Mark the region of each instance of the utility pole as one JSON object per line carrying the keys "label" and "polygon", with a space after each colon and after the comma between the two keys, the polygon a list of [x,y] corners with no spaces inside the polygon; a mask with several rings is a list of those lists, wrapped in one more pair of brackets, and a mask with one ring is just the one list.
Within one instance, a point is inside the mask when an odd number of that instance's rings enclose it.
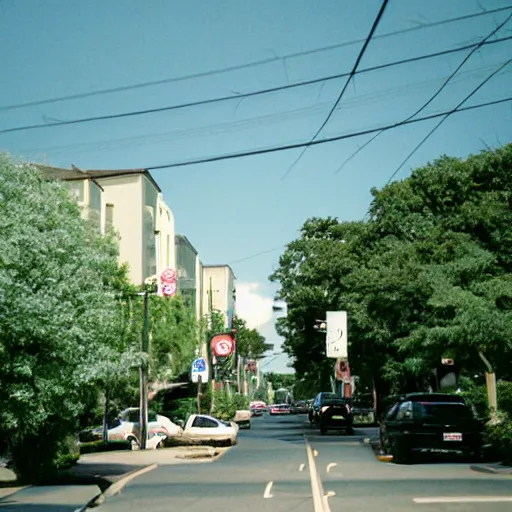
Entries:
{"label": "utility pole", "polygon": [[149,333],[150,329],[149,306],[149,291],[143,291],[143,326],[141,344],[141,349],[144,359],[141,363],[140,370],[140,418],[139,422],[140,430],[140,449],[145,451],[148,434],[148,364],[147,360],[149,349]]}

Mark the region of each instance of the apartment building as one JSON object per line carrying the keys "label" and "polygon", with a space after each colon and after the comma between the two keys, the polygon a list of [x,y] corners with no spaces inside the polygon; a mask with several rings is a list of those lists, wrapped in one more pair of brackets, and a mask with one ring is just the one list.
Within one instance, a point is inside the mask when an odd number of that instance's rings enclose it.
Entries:
{"label": "apartment building", "polygon": [[228,265],[203,265],[203,310],[204,314],[208,314],[212,310],[217,310],[223,314],[226,328],[231,328],[233,318],[235,311],[235,282],[236,278],[230,266]]}
{"label": "apartment building", "polygon": [[171,210],[164,202],[161,189],[148,171],[139,169],[131,170],[105,171],[97,170],[87,171],[103,189],[105,209],[106,228],[113,227],[120,235],[120,261],[128,263],[130,279],[135,284],[141,284],[148,278],[159,275],[165,268],[176,268],[174,244],[174,217]]}
{"label": "apartment building", "polygon": [[106,222],[106,218],[105,203],[103,199],[103,189],[99,183],[91,176],[84,172],[76,168],[71,170],[42,166],[38,167],[48,179],[61,180],[71,193],[81,207],[82,217],[95,223],[102,234],[105,234]]}
{"label": "apartment building", "polygon": [[175,235],[176,264],[178,283],[178,290],[185,303],[190,309],[194,311],[195,317],[198,319],[202,317],[202,284],[203,280],[202,275],[202,264],[198,256],[197,251],[185,235]]}
{"label": "apartment building", "polygon": [[62,180],[83,208],[84,217],[98,217],[99,228],[103,234],[112,227],[119,235],[120,262],[128,264],[130,281],[139,286],[149,277],[157,276],[166,268],[176,269],[174,215],[163,199],[161,190],[149,172],[143,169],[113,170],[91,170],[83,171],[76,168],[70,170],[39,166],[48,178]]}

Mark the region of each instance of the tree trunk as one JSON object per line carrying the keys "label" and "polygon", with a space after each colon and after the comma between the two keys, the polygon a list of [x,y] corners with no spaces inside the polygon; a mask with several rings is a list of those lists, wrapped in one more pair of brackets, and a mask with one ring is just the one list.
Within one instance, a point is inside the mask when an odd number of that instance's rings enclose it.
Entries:
{"label": "tree trunk", "polygon": [[485,375],[486,379],[486,383],[488,398],[489,413],[491,422],[496,422],[498,418],[497,417],[497,410],[498,406],[497,399],[496,382],[496,378],[493,367],[483,353],[482,351],[477,352],[484,363],[487,369],[487,371]]}
{"label": "tree trunk", "polygon": [[108,418],[109,402],[109,398],[108,391],[109,390],[105,389],[104,396],[104,406],[103,415],[102,434],[102,438],[104,443],[108,443]]}

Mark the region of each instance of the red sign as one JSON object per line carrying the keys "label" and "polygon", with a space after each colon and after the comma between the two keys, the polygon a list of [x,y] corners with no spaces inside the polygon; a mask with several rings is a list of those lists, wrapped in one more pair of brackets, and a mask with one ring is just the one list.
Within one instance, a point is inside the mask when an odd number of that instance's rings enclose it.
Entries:
{"label": "red sign", "polygon": [[335,372],[337,381],[342,381],[346,383],[350,381],[350,369],[348,361],[343,359],[338,359],[335,366]]}
{"label": "red sign", "polygon": [[211,341],[211,347],[213,354],[217,357],[227,357],[231,355],[234,351],[235,346],[235,342],[233,338],[230,334],[221,334],[213,337]]}
{"label": "red sign", "polygon": [[162,294],[165,296],[175,296],[177,289],[177,278],[175,270],[171,269],[172,268],[167,268],[162,272],[160,276],[160,280],[162,287]]}

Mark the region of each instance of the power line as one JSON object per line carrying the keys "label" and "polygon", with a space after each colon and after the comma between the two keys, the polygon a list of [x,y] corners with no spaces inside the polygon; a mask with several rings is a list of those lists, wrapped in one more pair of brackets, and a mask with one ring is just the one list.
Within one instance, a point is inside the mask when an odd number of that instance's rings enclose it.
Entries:
{"label": "power line", "polygon": [[[334,80],[350,76],[350,73],[343,73],[294,83],[240,94],[177,104],[173,105],[106,115],[88,117],[70,120],[58,121],[50,123],[41,123],[16,127],[8,128],[0,130],[0,134],[50,128],[61,126],[73,125],[99,121],[112,120],[124,118],[165,112],[235,100],[240,100],[246,98],[259,96]],[[356,71],[355,75],[373,72],[392,67],[416,62],[427,59],[435,58],[451,54],[478,47],[480,43],[476,43],[461,47],[450,49],[373,66]],[[512,40],[512,36],[508,36],[491,41],[487,41],[481,46],[504,42]]]}
{"label": "power line", "polygon": [[[474,47],[438,89],[423,105],[404,121],[407,121],[413,118],[423,111],[426,107],[432,103],[446,87],[459,71],[473,55],[477,51],[483,47],[488,41],[494,35],[512,18],[512,13],[497,27],[492,31]],[[384,130],[377,133],[369,140],[350,155],[341,165],[334,174],[339,173],[345,166],[351,160],[382,134],[386,131]]]}
{"label": "power line", "polygon": [[[512,96],[495,100],[460,108],[454,111],[446,111],[425,116],[410,120],[406,122],[397,122],[376,128],[363,130],[342,135],[335,136],[313,141],[310,140],[305,142],[276,146],[220,155],[189,160],[167,164],[163,164],[145,167],[147,171],[167,169],[234,159],[273,153],[329,143],[365,135],[372,134],[384,129],[390,129],[421,122],[442,117],[449,112],[454,113],[463,112],[500,104],[512,101]],[[109,171],[105,171],[106,177]]]}
{"label": "power line", "polygon": [[408,155],[390,177],[387,182],[386,185],[390,183],[391,181],[407,162],[416,152],[430,137],[453,113],[457,112],[460,107],[475,94],[489,81],[503,69],[511,63],[512,59],[509,59],[484,80],[453,109],[445,114],[441,119],[429,132],[422,140]]}
{"label": "power line", "polygon": [[[51,146],[42,148],[19,149],[19,154],[31,154],[52,151],[71,151],[75,152],[88,151],[92,148],[100,150],[115,149],[121,149],[128,146],[132,148],[142,144],[153,144],[187,139],[193,137],[200,137],[206,135],[216,135],[230,133],[234,130],[243,130],[275,123],[295,120],[308,116],[323,113],[325,105],[331,106],[332,102],[322,102],[312,106],[289,110],[277,113],[253,117],[241,120],[211,124],[183,130],[178,130],[161,133],[157,133],[89,142]],[[344,108],[355,107],[363,103],[367,106],[377,102],[384,98],[387,99],[398,94],[409,93],[415,89],[429,85],[437,86],[439,79],[431,79],[410,85],[396,87],[389,89],[382,89],[375,93],[361,95],[344,102]],[[493,66],[476,67],[468,72],[458,74],[457,80],[463,82],[479,75],[483,72],[487,73],[493,70]]]}
{"label": "power line", "polygon": [[[362,43],[366,40],[364,38],[345,42],[289,54],[281,57],[277,56],[248,63],[197,73],[159,80],[145,82],[112,88],[100,89],[92,91],[15,104],[0,106],[0,111],[18,109],[79,99],[155,86],[184,81],[196,78],[202,78],[215,75],[227,73],[264,65],[280,61],[284,61],[299,57],[305,56]],[[374,39],[383,39],[416,31],[493,14],[512,9],[511,5],[488,10],[429,23],[426,23],[419,26],[394,31],[374,36]]]}
{"label": "power line", "polygon": [[[328,123],[341,100],[350,82],[354,76],[366,50],[377,28],[387,6],[389,0],[383,0],[381,6],[363,45],[358,55],[351,72],[329,113],[321,125],[312,138],[311,142],[315,141],[323,129]],[[308,146],[306,146],[283,175],[281,179],[284,179],[291,172],[307,150]]]}
{"label": "power line", "polygon": [[232,261],[227,264],[232,265],[247,261],[254,258],[264,255],[283,249],[284,245],[270,249],[265,250],[248,256],[237,260]]}

